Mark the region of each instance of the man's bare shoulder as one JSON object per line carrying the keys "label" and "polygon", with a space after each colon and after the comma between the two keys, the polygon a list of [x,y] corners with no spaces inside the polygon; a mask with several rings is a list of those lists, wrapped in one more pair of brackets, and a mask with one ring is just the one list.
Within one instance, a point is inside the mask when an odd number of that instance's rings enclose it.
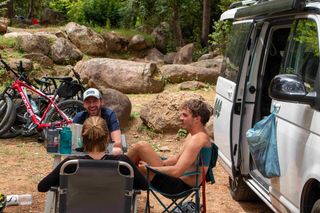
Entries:
{"label": "man's bare shoulder", "polygon": [[198,146],[202,147],[207,145],[208,143],[209,141],[210,143],[210,138],[206,132],[200,132],[198,133],[197,133],[193,135],[188,135],[188,137],[186,139],[186,143],[191,145],[194,146]]}

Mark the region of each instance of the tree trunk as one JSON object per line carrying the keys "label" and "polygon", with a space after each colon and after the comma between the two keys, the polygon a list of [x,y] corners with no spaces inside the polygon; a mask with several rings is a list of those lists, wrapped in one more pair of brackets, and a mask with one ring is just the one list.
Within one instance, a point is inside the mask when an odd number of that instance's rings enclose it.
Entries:
{"label": "tree trunk", "polygon": [[14,14],[13,4],[13,0],[8,0],[7,3],[7,9],[5,17],[7,17],[11,22],[11,18],[12,19],[14,15],[13,12]]}
{"label": "tree trunk", "polygon": [[210,0],[203,0],[203,9],[202,24],[202,28],[201,43],[203,47],[208,45],[208,39],[210,24],[210,19],[211,7]]}
{"label": "tree trunk", "polygon": [[29,19],[33,18],[34,14],[33,15],[34,11],[34,0],[30,0],[29,3],[28,20]]}
{"label": "tree trunk", "polygon": [[179,2],[179,1],[173,3],[173,20],[173,33],[175,40],[176,47],[177,46],[181,46],[182,44],[182,35],[180,23]]}

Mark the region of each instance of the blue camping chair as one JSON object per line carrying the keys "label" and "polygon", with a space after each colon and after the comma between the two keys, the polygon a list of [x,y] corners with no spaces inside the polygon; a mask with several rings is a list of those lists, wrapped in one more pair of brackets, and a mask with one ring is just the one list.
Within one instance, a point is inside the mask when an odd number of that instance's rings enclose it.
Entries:
{"label": "blue camping chair", "polygon": [[[151,182],[147,191],[147,195],[145,212],[150,213],[150,192],[156,199],[164,209],[163,213],[164,212],[186,212],[186,208],[188,208],[189,212],[200,212],[201,208],[200,201],[200,196],[199,191],[202,184],[202,180],[198,180],[198,176],[201,172],[202,165],[208,167],[207,173],[202,177],[212,184],[215,182],[214,177],[212,171],[213,167],[215,167],[218,155],[218,148],[213,142],[211,147],[206,147],[202,148],[198,157],[196,171],[185,174],[186,175],[196,175],[196,186],[188,190],[175,194],[168,194],[161,191],[152,186]],[[162,173],[153,169],[146,165],[147,169],[147,178],[149,177],[149,173],[152,172],[156,174],[166,175]],[[165,205],[164,203],[157,194],[158,193],[171,201],[169,205]],[[183,202],[188,198],[194,199],[195,199],[194,204],[196,205],[187,205]],[[193,204],[191,201],[189,204]]]}

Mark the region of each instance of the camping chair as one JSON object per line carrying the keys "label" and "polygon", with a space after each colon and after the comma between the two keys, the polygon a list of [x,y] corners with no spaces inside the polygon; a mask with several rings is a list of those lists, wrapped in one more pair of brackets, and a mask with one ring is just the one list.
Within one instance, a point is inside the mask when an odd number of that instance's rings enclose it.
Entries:
{"label": "camping chair", "polygon": [[[195,197],[195,205],[191,212],[200,212],[201,207],[200,204],[200,200],[199,191],[202,184],[204,191],[205,189],[205,181],[211,182],[212,185],[215,182],[214,177],[212,172],[212,168],[215,167],[218,155],[218,148],[213,142],[210,147],[206,147],[202,148],[198,157],[196,171],[185,174],[186,175],[196,175],[196,186],[188,190],[181,192],[177,194],[168,194],[161,191],[153,187],[150,182],[147,192],[147,196],[145,212],[150,212],[150,192],[156,199],[164,209],[163,213],[164,212],[186,212],[185,206],[184,208],[183,203],[187,198],[191,197]],[[171,202],[167,207],[157,194],[158,193],[166,198],[171,200]],[[147,179],[150,172],[152,172],[156,174],[161,172],[155,170],[151,168],[147,165]],[[204,168],[203,166],[208,166],[207,174],[203,174]],[[202,173],[202,179],[200,182],[198,179],[198,174]],[[205,210],[205,197],[203,197],[203,202],[202,204]],[[203,196],[205,193],[203,190]]]}
{"label": "camping chair", "polygon": [[86,212],[111,212],[115,213],[119,212],[131,212],[134,191],[133,188],[133,169],[128,163],[120,161],[87,160],[82,159],[78,159],[74,160],[70,160],[64,163],[61,168],[60,173],[59,200],[59,212],[77,213]]}

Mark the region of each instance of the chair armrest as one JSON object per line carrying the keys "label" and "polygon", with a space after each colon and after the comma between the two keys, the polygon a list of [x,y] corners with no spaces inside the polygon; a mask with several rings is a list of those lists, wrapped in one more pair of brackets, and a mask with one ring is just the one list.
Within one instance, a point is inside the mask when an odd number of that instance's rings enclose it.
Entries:
{"label": "chair armrest", "polygon": [[121,134],[121,140],[123,153],[127,153],[127,147],[126,138],[124,134]]}

